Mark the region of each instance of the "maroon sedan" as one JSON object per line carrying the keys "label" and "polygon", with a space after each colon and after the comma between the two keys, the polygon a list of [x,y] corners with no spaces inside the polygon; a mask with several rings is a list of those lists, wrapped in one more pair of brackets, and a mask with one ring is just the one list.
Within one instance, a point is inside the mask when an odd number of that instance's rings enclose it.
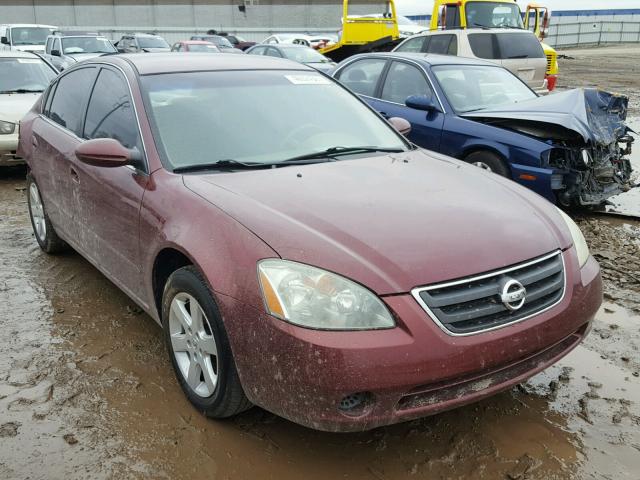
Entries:
{"label": "maroon sedan", "polygon": [[176,42],[171,49],[172,52],[187,52],[210,53],[220,53],[221,51],[217,46],[212,43],[207,41],[193,40],[187,40],[185,41]]}
{"label": "maroon sedan", "polygon": [[70,246],[82,254],[161,324],[177,379],[196,409],[215,418],[231,416],[255,404],[305,426],[332,431],[362,430],[420,417],[478,400],[523,381],[562,358],[583,339],[602,300],[599,270],[576,224],[540,196],[498,176],[450,158],[416,148],[347,89],[303,64],[263,56],[150,54],[103,57],[66,69],[22,122],[19,153],[27,160],[29,210],[38,244],[50,254]]}

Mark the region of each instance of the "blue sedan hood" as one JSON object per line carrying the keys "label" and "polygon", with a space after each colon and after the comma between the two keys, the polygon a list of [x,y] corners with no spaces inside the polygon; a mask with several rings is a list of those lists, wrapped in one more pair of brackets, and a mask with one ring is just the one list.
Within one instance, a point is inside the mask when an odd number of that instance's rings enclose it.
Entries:
{"label": "blue sedan hood", "polygon": [[[462,114],[466,118],[477,120],[519,130],[527,130],[527,124],[536,123],[550,124],[562,127],[564,131],[569,130],[578,134],[588,143],[608,145],[614,142],[630,130],[624,123],[627,111],[628,97],[610,93],[595,89],[575,89],[564,92],[535,98],[530,100]],[[548,138],[554,138],[553,134]],[[557,126],[553,129],[558,131]]]}

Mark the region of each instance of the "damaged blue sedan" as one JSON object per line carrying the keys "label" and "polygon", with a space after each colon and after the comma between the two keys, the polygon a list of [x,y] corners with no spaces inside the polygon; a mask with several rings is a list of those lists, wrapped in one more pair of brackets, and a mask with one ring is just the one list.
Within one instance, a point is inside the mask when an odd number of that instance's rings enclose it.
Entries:
{"label": "damaged blue sedan", "polygon": [[509,178],[532,189],[552,202],[565,206],[600,206],[609,198],[631,188],[631,166],[628,158],[633,140],[625,123],[628,98],[593,89],[578,89],[540,97],[518,78],[504,68],[485,61],[460,57],[403,53],[374,53],[353,56],[339,64],[332,75],[360,96],[384,117],[403,117],[411,123],[410,140],[421,147],[457,158]]}

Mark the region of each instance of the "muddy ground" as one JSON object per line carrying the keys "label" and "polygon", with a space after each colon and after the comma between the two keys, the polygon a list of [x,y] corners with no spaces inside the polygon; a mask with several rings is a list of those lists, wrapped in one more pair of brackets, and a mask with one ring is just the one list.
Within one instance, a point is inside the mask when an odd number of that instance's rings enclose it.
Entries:
{"label": "muddy ground", "polygon": [[[0,173],[0,339],[0,479],[119,479],[123,478],[302,479],[417,479],[421,478],[552,479],[579,478],[608,479],[640,479],[640,222],[603,216],[577,216],[593,252],[603,267],[606,301],[586,342],[559,363],[520,386],[483,402],[422,420],[359,434],[328,434],[305,429],[256,408],[230,421],[214,421],[203,418],[188,405],[175,380],[162,343],[159,327],[110,282],[75,253],[51,257],[39,251],[28,223],[23,169],[11,169]],[[616,70],[616,90],[636,95],[634,115],[638,114],[639,77],[633,74],[640,59],[630,60],[628,52],[613,65],[611,55],[572,52],[573,60],[561,60],[561,85],[595,84],[606,87],[608,78],[595,72],[606,61],[609,70]]]}

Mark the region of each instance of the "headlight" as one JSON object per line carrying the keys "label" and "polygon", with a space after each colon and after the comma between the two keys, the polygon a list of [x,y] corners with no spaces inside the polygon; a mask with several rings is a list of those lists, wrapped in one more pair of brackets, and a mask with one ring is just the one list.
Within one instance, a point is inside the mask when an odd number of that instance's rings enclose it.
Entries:
{"label": "headlight", "polygon": [[395,322],[383,302],[374,294],[360,285],[338,275],[310,266],[289,261],[271,259],[258,262],[258,272],[263,295],[268,312],[277,317],[300,326],[318,329],[337,330],[358,330],[391,328],[395,326]]}
{"label": "headlight", "polygon": [[582,267],[586,262],[590,254],[586,241],[579,227],[568,215],[558,208],[558,211],[564,220],[568,227],[572,237],[573,242],[577,252],[580,267]]}
{"label": "headlight", "polygon": [[4,121],[0,121],[0,134],[12,134],[14,133],[16,124],[14,123]]}

